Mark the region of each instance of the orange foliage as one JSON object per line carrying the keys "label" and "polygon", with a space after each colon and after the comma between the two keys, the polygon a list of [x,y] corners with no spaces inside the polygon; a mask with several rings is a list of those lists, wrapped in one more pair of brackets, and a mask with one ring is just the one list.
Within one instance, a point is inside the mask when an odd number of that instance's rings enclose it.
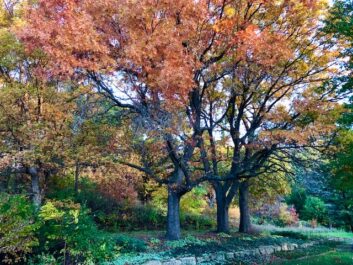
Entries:
{"label": "orange foliage", "polygon": [[[144,83],[154,92],[166,98],[184,102],[190,91],[196,86],[195,77],[200,71],[212,67],[212,58],[223,55],[228,55],[234,59],[256,60],[259,64],[270,67],[274,63],[292,56],[294,51],[290,47],[286,35],[290,34],[287,27],[293,31],[296,23],[300,26],[301,13],[307,10],[319,9],[320,0],[283,1],[259,0],[237,1],[201,0],[197,1],[183,0],[174,1],[168,0],[104,0],[100,1],[90,0],[39,0],[27,10],[27,24],[24,28],[16,30],[30,51],[41,48],[49,58],[48,63],[49,71],[42,72],[46,78],[61,75],[65,77],[76,75],[83,72],[78,70],[98,72],[106,74],[122,70],[126,73],[133,73],[138,79],[139,84]],[[277,29],[265,23],[278,19]]]}

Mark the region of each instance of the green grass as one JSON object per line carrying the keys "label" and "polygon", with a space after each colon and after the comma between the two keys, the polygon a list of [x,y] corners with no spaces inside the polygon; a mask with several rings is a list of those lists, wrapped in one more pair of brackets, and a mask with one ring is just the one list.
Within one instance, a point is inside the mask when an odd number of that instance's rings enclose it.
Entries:
{"label": "green grass", "polygon": [[255,226],[258,230],[262,231],[266,231],[274,234],[283,233],[300,234],[307,237],[308,238],[336,238],[349,239],[353,239],[353,233],[340,230],[336,229],[331,229],[323,227],[316,228],[300,227],[284,227],[284,228],[272,226],[273,225],[265,225],[261,226]]}
{"label": "green grass", "polygon": [[327,252],[316,256],[312,256],[298,259],[294,260],[282,261],[273,264],[290,265],[326,265],[343,264],[347,265],[349,264],[353,264],[353,253],[351,252],[331,251],[332,252]]}

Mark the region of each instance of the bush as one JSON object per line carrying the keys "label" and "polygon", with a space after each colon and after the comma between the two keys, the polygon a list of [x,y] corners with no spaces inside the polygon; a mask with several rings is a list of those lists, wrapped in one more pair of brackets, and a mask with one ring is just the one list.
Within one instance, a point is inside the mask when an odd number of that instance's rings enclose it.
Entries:
{"label": "bush", "polygon": [[305,220],[315,220],[320,223],[323,224],[327,223],[328,216],[328,212],[324,202],[319,198],[318,197],[308,196],[306,200],[304,206],[301,217]]}
{"label": "bush", "polygon": [[27,254],[31,252],[33,247],[38,245],[38,241],[35,236],[35,232],[38,228],[38,224],[34,221],[34,209],[30,201],[25,196],[19,195],[11,195],[4,193],[0,195],[0,261],[7,263],[15,263],[25,259]]}
{"label": "bush", "polygon": [[216,227],[216,219],[211,216],[206,215],[186,214],[182,214],[181,217],[181,221],[183,228],[193,230],[199,230],[210,229]]}
{"label": "bush", "polygon": [[48,201],[41,209],[39,213],[39,217],[42,224],[41,231],[41,241],[46,250],[53,254],[58,261],[63,263],[78,264],[91,264],[100,261],[106,260],[114,256],[115,247],[110,237],[98,230],[94,222],[88,213],[88,210],[80,205],[71,201]]}
{"label": "bush", "polygon": [[304,206],[307,196],[305,189],[297,187],[294,187],[292,190],[291,194],[286,198],[286,203],[289,205],[294,205],[294,206],[296,210],[301,216]]}
{"label": "bush", "polygon": [[29,265],[59,265],[61,264],[53,255],[45,253],[43,253],[41,254],[31,258],[29,261]]}
{"label": "bush", "polygon": [[280,207],[277,219],[277,225],[282,226],[289,226],[298,225],[299,223],[299,218],[294,207],[289,207],[285,204],[282,204]]}
{"label": "bush", "polygon": [[147,249],[147,245],[145,241],[142,240],[137,238],[133,238],[128,236],[122,235],[120,235],[115,238],[115,240],[116,244],[121,247],[121,251],[126,253],[137,252],[142,252],[146,250]]}
{"label": "bush", "polygon": [[256,223],[261,224],[261,225],[267,223],[272,224],[283,227],[284,226],[297,226],[299,223],[299,218],[294,207],[291,207],[286,204],[279,201],[278,201],[274,204],[265,204],[256,212],[255,213],[255,219]]}
{"label": "bush", "polygon": [[123,208],[117,208],[115,212],[109,213],[100,212],[96,217],[101,225],[102,223],[106,229],[109,228],[112,230],[120,230],[127,231],[137,229],[141,230],[142,229],[164,229],[165,223],[166,218],[163,212],[153,206],[153,205],[148,204],[146,205],[137,205],[133,207]]}

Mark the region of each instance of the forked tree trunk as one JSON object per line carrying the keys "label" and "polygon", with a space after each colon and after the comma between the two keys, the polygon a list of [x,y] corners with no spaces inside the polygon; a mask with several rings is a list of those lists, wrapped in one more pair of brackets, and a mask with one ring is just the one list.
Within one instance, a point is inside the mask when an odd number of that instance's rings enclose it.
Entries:
{"label": "forked tree trunk", "polygon": [[245,181],[240,184],[239,193],[239,201],[240,215],[240,219],[239,232],[244,233],[249,233],[251,230],[251,224],[249,206],[249,181]]}
{"label": "forked tree trunk", "polygon": [[168,187],[168,202],[167,223],[167,234],[166,236],[168,240],[178,240],[181,238],[180,217],[180,203],[181,195],[174,190],[173,187]]}
{"label": "forked tree trunk", "polygon": [[227,233],[230,231],[229,220],[229,209],[232,201],[237,194],[239,187],[239,182],[236,180],[229,183],[223,185],[219,183],[214,183],[213,186],[215,190],[216,194],[217,206],[217,232],[220,233]]}

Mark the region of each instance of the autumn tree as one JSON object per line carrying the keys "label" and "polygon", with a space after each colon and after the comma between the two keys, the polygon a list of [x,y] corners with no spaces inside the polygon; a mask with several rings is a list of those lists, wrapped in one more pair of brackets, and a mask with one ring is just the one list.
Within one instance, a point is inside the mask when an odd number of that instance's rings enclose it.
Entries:
{"label": "autumn tree", "polygon": [[48,87],[32,78],[32,69],[41,62],[41,55],[31,54],[26,54],[22,45],[11,32],[11,27],[21,24],[21,7],[18,1],[4,1],[1,6],[1,37],[3,45],[1,50],[0,75],[1,84],[0,95],[1,107],[0,111],[1,129],[0,137],[2,142],[1,151],[1,169],[7,168],[14,175],[23,174],[31,177],[31,194],[34,203],[37,207],[41,204],[42,192],[40,185],[41,180],[52,174],[54,169],[53,165],[59,163],[66,137],[70,134],[68,125],[71,117],[69,111],[71,109],[70,104],[67,100],[67,95],[52,87]]}
{"label": "autumn tree", "polygon": [[[36,207],[39,207],[43,199],[48,181],[53,174],[64,174],[76,165],[80,166],[94,163],[94,156],[107,158],[107,152],[103,152],[110,143],[109,133],[113,135],[112,130],[113,126],[109,126],[105,123],[101,123],[98,130],[94,127],[93,117],[103,109],[100,105],[103,98],[96,95],[89,95],[90,88],[69,82],[47,82],[38,79],[34,73],[37,68],[44,63],[43,56],[40,52],[27,53],[21,43],[12,32],[10,28],[23,26],[21,1],[4,1],[1,6],[1,32],[0,36],[3,45],[0,53],[0,80],[1,84],[0,95],[1,106],[0,111],[1,128],[0,137],[2,142],[1,151],[1,166],[3,178],[15,183],[13,192],[18,192],[19,182],[30,183],[30,194]],[[90,108],[87,112],[82,110]],[[85,104],[80,105],[85,100]],[[30,181],[26,181],[29,176]]]}
{"label": "autumn tree", "polygon": [[[180,235],[179,206],[181,197],[202,181],[211,180],[218,196],[219,218],[219,231],[227,230],[226,219],[227,207],[235,195],[240,184],[241,206],[246,228],[250,219],[247,212],[248,179],[258,175],[272,163],[280,167],[279,158],[290,148],[312,144],[314,138],[330,132],[330,116],[326,115],[333,107],[328,98],[332,95],[316,88],[330,76],[332,50],[318,30],[325,7],[322,1],[222,1],[216,0],[190,1],[118,0],[97,1],[43,0],[28,8],[26,27],[17,31],[17,35],[25,42],[28,52],[40,49],[46,54],[47,67],[37,69],[37,75],[46,80],[72,78],[82,82],[93,84],[98,91],[132,116],[138,135],[134,148],[140,151],[141,161],[137,164],[119,159],[121,163],[141,171],[168,187],[168,208],[167,235],[169,239],[178,239]],[[216,143],[225,145],[228,141],[217,141],[218,130],[225,131],[231,144],[227,172],[221,176],[217,168],[218,160]],[[203,169],[198,169],[201,162]]]}
{"label": "autumn tree", "polygon": [[[235,1],[228,5],[229,16],[216,24],[217,32],[225,34],[236,31],[239,25],[230,19],[240,12],[248,26],[238,34],[239,38],[233,40],[239,44],[233,56],[222,64],[229,64],[234,71],[223,79],[223,85],[214,89],[205,102],[204,123],[208,125],[208,138],[203,161],[205,171],[219,176],[218,168],[222,165],[227,168],[220,181],[213,181],[217,197],[219,231],[228,231],[228,208],[239,188],[239,202],[241,217],[239,230],[246,233],[251,229],[248,202],[250,180],[263,174],[289,171],[284,165],[290,162],[299,150],[310,148],[324,148],[335,129],[335,120],[340,112],[336,108],[336,99],[335,88],[326,82],[336,75],[338,66],[336,61],[337,47],[331,41],[331,36],[321,31],[322,19],[328,8],[323,1],[249,1],[247,5],[240,1]],[[220,151],[219,143],[224,144],[217,137],[219,130],[226,134],[229,153],[226,157]]]}
{"label": "autumn tree", "polygon": [[[135,166],[160,182],[167,185],[169,197],[167,234],[169,239],[178,239],[180,235],[179,206],[180,197],[198,183],[188,165],[201,139],[201,103],[203,92],[212,83],[220,79],[225,75],[224,71],[219,71],[213,66],[235,47],[230,41],[234,35],[218,34],[214,26],[215,21],[224,18],[226,3],[222,1],[143,1],[138,3],[134,1],[56,1],[40,1],[28,9],[28,22],[25,30],[19,30],[18,35],[24,40],[29,51],[40,48],[46,53],[48,60],[47,68],[38,70],[38,74],[44,79],[72,77],[93,83],[98,91],[105,95],[117,106],[124,108],[138,116],[145,129],[147,137],[161,146],[162,160],[168,159],[173,169],[160,176],[152,169],[156,166],[143,162]],[[215,71],[215,75],[206,81],[205,74],[210,71]]]}

